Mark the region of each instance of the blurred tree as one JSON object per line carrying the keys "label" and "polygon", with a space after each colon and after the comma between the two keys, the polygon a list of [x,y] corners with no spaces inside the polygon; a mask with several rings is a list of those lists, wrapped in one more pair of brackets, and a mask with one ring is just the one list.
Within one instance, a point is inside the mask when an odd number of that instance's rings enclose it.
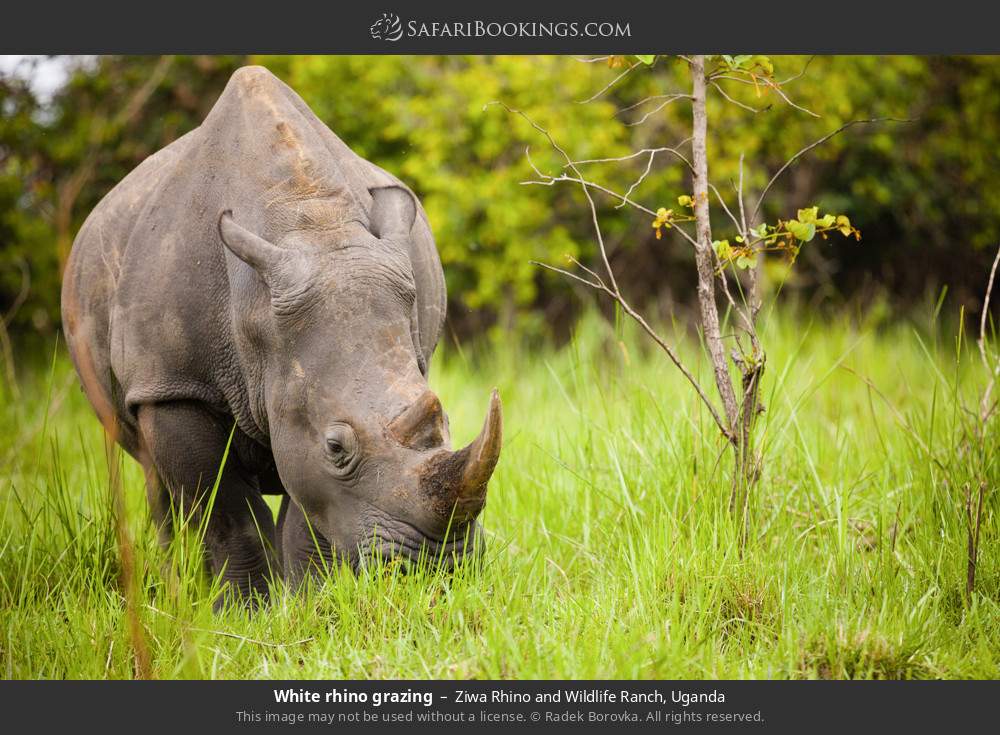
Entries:
{"label": "blurred tree", "polygon": [[[657,60],[653,74],[630,74],[611,85],[626,69],[564,57],[282,57],[261,59],[300,92],[328,124],[363,155],[401,175],[424,197],[448,274],[452,318],[476,325],[500,313],[505,327],[517,308],[521,326],[553,325],[560,316],[573,316],[567,287],[526,266],[531,253],[549,260],[564,253],[592,262],[596,252],[587,221],[557,186],[540,198],[524,196],[516,183],[536,177],[522,153],[531,144],[535,164],[547,172],[560,165],[534,131],[483,106],[498,98],[527,113],[579,155],[621,156],[650,147],[683,143],[691,108],[684,98],[662,106],[664,90],[682,90],[683,64],[668,58]],[[878,117],[912,118],[914,122],[855,127],[802,158],[771,193],[763,214],[767,220],[815,203],[825,211],[848,211],[865,234],[864,245],[810,249],[784,288],[801,290],[815,301],[884,289],[909,302],[944,284],[971,309],[978,307],[980,274],[989,264],[990,244],[1000,238],[1000,193],[987,177],[1000,165],[1000,65],[998,57],[806,56],[775,58],[791,98],[814,115],[804,114],[763,89],[723,82],[727,93],[745,108],[711,95],[708,113],[718,137],[709,151],[710,165],[722,182],[736,178],[741,152],[756,165],[746,171],[748,192],[759,190],[782,163],[804,146],[850,120]],[[598,197],[612,261],[639,304],[650,299],[691,302],[683,271],[694,266],[688,249],[674,246],[614,210],[615,200]],[[633,195],[650,204],[668,203],[685,174],[670,157],[658,157]],[[638,155],[625,173],[617,160],[587,169],[612,189],[622,190],[643,173],[649,159]],[[780,263],[772,263],[772,285],[789,275]]]}
{"label": "blurred tree", "polygon": [[[404,178],[423,199],[436,234],[448,280],[452,327],[467,334],[491,326],[542,333],[567,327],[585,298],[559,279],[528,265],[531,257],[554,261],[566,252],[591,263],[596,254],[587,214],[575,205],[573,193],[557,186],[528,194],[518,183],[536,176],[523,152],[530,145],[535,166],[551,174],[562,165],[534,129],[485,104],[500,99],[528,113],[580,156],[624,156],[647,147],[681,143],[691,114],[687,99],[658,108],[663,99],[625,110],[647,96],[682,90],[680,62],[660,57],[649,74],[630,74],[608,87],[626,69],[564,57],[392,57],[303,56],[257,58],[291,84],[329,126],[360,154]],[[810,248],[785,286],[817,300],[849,296],[864,288],[884,288],[905,303],[944,283],[973,310],[981,300],[981,275],[1000,236],[1000,191],[989,178],[1000,166],[1000,57],[820,57],[775,58],[776,66],[797,77],[783,86],[797,103],[821,116],[813,118],[748,85],[728,84],[725,92],[757,113],[710,96],[708,114],[717,136],[709,150],[709,166],[721,183],[736,175],[740,150],[755,165],[746,172],[750,197],[793,152],[849,119],[876,117],[915,118],[913,123],[856,127],[803,157],[772,192],[763,215],[769,220],[812,203],[831,211],[847,211],[864,233],[864,244]],[[78,62],[67,86],[45,102],[16,77],[0,76],[0,311],[7,313],[23,291],[23,265],[29,265],[30,291],[10,326],[51,330],[58,324],[59,266],[77,228],[98,200],[143,158],[199,123],[241,57],[101,57]],[[693,263],[688,249],[667,238],[656,241],[653,230],[602,197],[598,203],[611,258],[637,307],[656,299],[666,308],[694,299],[686,285]],[[686,180],[681,166],[659,156],[633,195],[654,206],[669,205]],[[624,190],[644,172],[648,159],[639,156],[629,161],[590,165],[587,175],[615,190]],[[773,279],[786,275],[775,266]]]}
{"label": "blurred tree", "polygon": [[[785,289],[800,288],[822,297],[858,294],[859,288],[884,289],[903,303],[924,297],[928,290],[948,284],[957,300],[975,309],[981,304],[980,282],[1000,235],[1000,190],[991,184],[990,173],[1000,168],[1000,57],[818,56],[814,57],[773,57],[777,67],[790,71],[783,86],[795,103],[814,114],[805,115],[762,88],[722,82],[727,94],[752,110],[729,104],[718,95],[709,100],[709,116],[715,130],[724,132],[709,151],[710,167],[722,181],[736,178],[741,150],[754,165],[746,170],[748,189],[760,189],[780,165],[800,148],[850,120],[889,116],[913,121],[856,127],[823,144],[801,159],[770,194],[764,213],[767,219],[815,203],[825,210],[848,211],[865,235],[863,244],[837,248],[810,248]],[[678,61],[660,60],[653,75],[633,75],[613,90],[619,100],[633,100],[677,85]],[[639,143],[679,137],[690,111],[679,103],[649,117]],[[657,105],[650,104],[635,111],[636,120]],[[771,271],[786,275],[777,263]]]}
{"label": "blurred tree", "polygon": [[[0,306],[14,327],[32,326],[43,333],[58,326],[61,269],[77,229],[100,198],[144,158],[197,125],[211,107],[233,70],[243,62],[240,57],[206,56],[182,57],[105,57],[75,60],[67,84],[49,100],[41,100],[21,75],[0,75]],[[25,303],[19,304],[25,272],[30,280]]]}

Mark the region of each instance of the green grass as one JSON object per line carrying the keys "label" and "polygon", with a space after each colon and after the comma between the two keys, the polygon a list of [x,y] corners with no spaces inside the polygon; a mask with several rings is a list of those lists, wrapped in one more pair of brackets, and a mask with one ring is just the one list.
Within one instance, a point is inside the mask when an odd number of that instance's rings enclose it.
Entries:
{"label": "green grass", "polygon": [[[135,677],[135,640],[148,651],[149,673],[162,678],[378,677],[949,678],[1000,677],[1000,501],[994,489],[986,496],[976,594],[967,600],[963,485],[980,474],[997,488],[996,429],[978,454],[961,442],[970,424],[958,400],[973,404],[986,379],[971,349],[933,328],[853,326],[848,321],[774,319],[767,330],[766,414],[761,421],[767,464],[752,504],[752,538],[741,553],[738,521],[728,514],[729,465],[710,419],[674,368],[629,329],[621,335],[592,317],[566,349],[526,352],[515,348],[438,356],[430,379],[449,411],[456,443],[472,438],[485,409],[489,388],[498,384],[505,403],[506,442],[484,517],[489,546],[483,567],[464,566],[452,577],[373,570],[356,578],[344,570],[296,594],[279,588],[270,606],[252,616],[240,610],[212,613],[215,591],[201,573],[190,542],[178,543],[171,557],[158,549],[146,510],[140,470],[130,459],[122,460],[127,526],[135,544],[135,607],[141,628],[130,636],[103,437],[61,349],[47,370],[44,356],[20,355],[20,398],[6,387],[0,412],[0,677]],[[688,343],[683,351],[707,379],[708,372]]]}

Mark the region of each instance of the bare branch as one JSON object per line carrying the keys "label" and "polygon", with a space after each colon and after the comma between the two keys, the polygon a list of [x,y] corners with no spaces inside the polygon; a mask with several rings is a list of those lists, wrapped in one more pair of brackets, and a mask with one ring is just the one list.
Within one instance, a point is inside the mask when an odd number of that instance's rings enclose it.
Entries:
{"label": "bare branch", "polygon": [[726,204],[717,188],[709,181],[709,187],[715,194],[720,204],[725,212],[733,223],[740,235],[744,237],[744,233],[739,221],[734,216]]}
{"label": "bare branch", "polygon": [[515,113],[524,119],[537,131],[544,135],[550,144],[564,159],[571,169],[576,175],[587,199],[591,212],[592,222],[598,242],[599,250],[613,290],[618,293],[618,286],[609,262],[602,232],[601,232],[596,208],[588,186],[581,173],[565,150],[558,144],[547,130],[539,125],[524,112],[510,107],[501,101],[495,101],[487,104],[487,107],[497,103],[510,113]]}
{"label": "bare branch", "polygon": [[571,255],[567,255],[567,258],[575,265],[594,277],[595,281],[599,284],[601,288],[606,288],[604,282],[597,273],[582,264],[581,262]]}
{"label": "bare branch", "polygon": [[535,163],[531,157],[530,152],[530,146],[526,146],[525,153],[526,159],[531,167],[537,175],[543,178],[552,178],[551,176],[540,171]]}
{"label": "bare branch", "polygon": [[646,166],[643,172],[629,187],[624,196],[625,198],[614,208],[619,209],[625,206],[627,199],[631,196],[633,192],[645,179],[651,171],[655,156],[655,152],[651,152]]}
{"label": "bare branch", "polygon": [[985,435],[985,425],[992,411],[990,405],[992,393],[997,378],[1000,373],[1000,358],[997,359],[995,366],[991,367],[987,356],[985,335],[990,303],[991,295],[1000,258],[1000,246],[991,268],[987,289],[985,294],[980,323],[978,346],[983,363],[990,375],[989,380],[980,403],[980,420]]}
{"label": "bare branch", "polygon": [[643,62],[636,61],[597,92],[590,97],[584,100],[578,101],[578,104],[586,104],[593,101],[601,96]]}
{"label": "bare branch", "polygon": [[696,391],[723,435],[731,442],[735,441],[735,436],[725,423],[711,400],[696,379],[687,369],[671,346],[660,337],[650,326],[641,315],[634,311],[628,303],[618,295],[615,298],[627,315],[639,324],[643,329],[661,348],[667,354],[669,358],[682,373]]}
{"label": "bare branch", "polygon": [[625,313],[636,322],[665,353],[674,365],[678,368],[694,389],[708,410],[723,435],[730,441],[734,441],[734,436],[726,426],[714,405],[694,376],[686,367],[672,346],[662,338],[630,304],[618,293],[613,291],[601,282],[592,282],[564,269],[537,261],[531,260],[530,263],[560,274],[604,293],[616,301]]}
{"label": "bare branch", "polygon": [[[744,171],[744,155],[741,151],[739,162],[739,175],[737,191],[737,198],[740,210],[741,234],[745,237],[747,236],[748,226],[745,214],[743,191]],[[749,226],[753,226],[752,222]]]}
{"label": "bare branch", "polygon": [[646,154],[654,154],[662,152],[668,152],[672,154],[684,163],[689,169],[693,170],[690,161],[678,149],[690,141],[689,137],[672,147],[646,148],[624,156],[604,158],[577,160],[572,163],[579,165],[596,163],[619,162],[633,159]]}
{"label": "bare branch", "polygon": [[[523,185],[538,185],[551,186],[558,182],[573,182],[602,192],[652,217],[656,217],[655,211],[621,194],[596,183],[584,179],[568,176],[564,174],[558,177],[552,177],[545,174],[541,175],[547,180],[541,181],[530,180],[519,182]],[[682,228],[675,222],[670,228],[680,234],[692,245],[696,245],[695,240]]]}
{"label": "bare branch", "polygon": [[560,274],[564,276],[584,284],[590,287],[598,290],[611,292],[606,287],[599,283],[590,281],[572,272],[555,266],[538,261],[533,260],[529,260],[529,263]]}
{"label": "bare branch", "polygon": [[776,83],[780,86],[786,85],[804,76],[810,65],[816,57],[813,55],[807,60],[801,71],[794,75],[784,80]]}
{"label": "bare branch", "polygon": [[652,101],[665,99],[672,101],[685,98],[687,99],[691,99],[691,95],[684,93],[676,93],[672,94],[665,94],[648,96],[635,103],[619,109],[616,115],[625,112],[630,111]]}
{"label": "bare branch", "polygon": [[[615,191],[594,182],[578,177],[569,176],[565,174],[555,177],[535,170],[544,180],[529,180],[518,182],[522,185],[533,185],[552,186],[559,182],[571,182],[600,191],[627,204],[636,209],[655,218],[655,211]],[[682,228],[675,222],[670,229],[679,233],[692,245],[696,245],[695,240]]]}
{"label": "bare branch", "polygon": [[[814,112],[793,102],[781,88],[780,84],[771,80],[764,79],[761,83],[766,87],[772,89],[790,106],[816,118],[822,117]],[[745,85],[757,87],[758,83],[753,81],[730,75],[724,74],[714,74],[710,77],[715,85],[715,80],[719,79],[736,82]]]}
{"label": "bare branch", "polygon": [[[602,291],[618,302],[625,313],[638,323],[658,345],[691,384],[709,411],[724,436],[731,442],[735,442],[735,436],[728,424],[723,421],[714,405],[694,376],[684,365],[675,351],[622,296],[610,264],[594,201],[589,188],[599,188],[636,206],[640,206],[622,196],[586,181],[570,156],[558,144],[547,130],[536,123],[523,111],[510,107],[502,101],[493,101],[486,106],[496,104],[526,120],[534,129],[544,135],[554,149],[561,154],[576,177],[569,177],[564,174],[559,177],[552,177],[538,172],[551,186],[558,180],[572,180],[580,185],[587,199],[598,244],[599,252],[609,279],[610,286],[599,280],[592,282],[555,266],[543,266],[551,270],[571,277],[579,282]],[[674,227],[677,231],[690,240],[690,236],[678,227]],[[546,183],[542,182],[523,182],[524,183]],[[656,215],[650,210],[645,210],[651,214]]]}
{"label": "bare branch", "polygon": [[829,140],[845,130],[857,124],[869,124],[885,122],[895,122],[902,123],[913,122],[913,119],[904,119],[889,117],[883,118],[857,119],[848,122],[801,149],[785,162],[772,177],[762,191],[751,215],[751,221],[755,221],[758,215],[764,199],[770,189],[780,176],[794,163],[805,154]]}
{"label": "bare branch", "polygon": [[[739,317],[743,325],[744,329],[748,334],[752,333],[752,325],[747,314],[745,309],[740,307],[735,300],[730,291],[727,276],[717,255],[716,257],[713,252],[715,262],[719,273],[719,279],[721,283],[724,294],[733,310]],[[735,341],[741,352],[743,351],[737,336]]]}
{"label": "bare branch", "polygon": [[[752,303],[749,308],[741,308],[731,294],[724,265],[714,250],[712,254],[715,265],[715,271],[718,275],[726,298],[733,310],[740,318],[745,332],[749,335],[753,346],[757,347],[757,340],[752,317]],[[749,243],[745,229],[735,217],[726,204],[717,188],[709,181],[709,186],[715,194],[720,204],[735,226],[739,234]],[[741,288],[741,295],[743,299],[744,307],[748,306]],[[742,165],[740,187],[742,187]],[[741,197],[741,189],[736,192]],[[740,345],[738,338],[735,342]]]}
{"label": "bare branch", "polygon": [[768,85],[790,106],[815,118],[820,118],[820,115],[806,108],[799,105],[791,100],[778,84],[772,82]]}
{"label": "bare branch", "polygon": [[551,186],[559,182],[571,182],[583,185],[605,193],[617,199],[624,201],[631,206],[641,211],[654,217],[656,216],[656,212],[643,205],[625,197],[621,194],[612,190],[590,181],[564,174],[554,177],[547,174],[541,174],[545,180],[527,180],[519,182],[522,185],[538,185]]}
{"label": "bare branch", "polygon": [[640,101],[620,109],[616,112],[616,116],[640,107],[644,104],[658,100],[663,100],[663,102],[653,110],[643,116],[641,120],[631,123],[627,123],[628,126],[636,126],[642,124],[649,117],[675,101],[681,99],[691,99],[691,95],[681,93],[673,94],[654,95],[644,98]]}
{"label": "bare branch", "polygon": [[713,81],[711,83],[727,101],[752,113],[756,114],[766,110],[769,108],[756,108],[736,100],[726,93],[724,89],[717,82]]}
{"label": "bare branch", "polygon": [[[642,118],[637,121],[626,123],[629,128],[643,124],[649,118],[662,110],[676,100],[685,98],[690,99],[690,95],[665,95],[666,99],[652,110],[643,115]],[[655,99],[652,97],[644,101]],[[632,108],[624,108],[628,109]]]}
{"label": "bare branch", "polygon": [[984,298],[984,302],[981,314],[979,336],[979,347],[984,361],[986,361],[986,356],[984,350],[986,325],[993,286],[997,269],[1000,262],[1000,247],[992,265]]}
{"label": "bare branch", "polygon": [[[551,186],[558,182],[573,182],[602,192],[642,212],[655,218],[657,212],[647,207],[638,203],[622,194],[591,181],[580,178],[568,176],[564,174],[558,177],[552,177],[546,174],[542,174],[546,181],[521,181],[521,185],[542,185]],[[697,243],[677,222],[671,224],[670,229],[678,233],[683,237],[694,247]]]}
{"label": "bare branch", "polygon": [[[749,334],[752,346],[756,352],[760,353],[760,347],[756,330],[756,322],[761,306],[759,287],[759,273],[760,263],[749,268],[748,283],[750,310],[750,325]],[[739,163],[739,176],[737,188],[737,197],[739,206],[743,237],[748,239],[750,229],[756,225],[756,220],[747,221],[744,203],[744,154],[741,153]]]}

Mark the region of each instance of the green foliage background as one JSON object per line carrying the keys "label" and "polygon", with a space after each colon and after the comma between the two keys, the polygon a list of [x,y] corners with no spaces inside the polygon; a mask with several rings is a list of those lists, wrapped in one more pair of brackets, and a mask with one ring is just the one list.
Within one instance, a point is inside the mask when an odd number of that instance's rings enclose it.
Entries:
{"label": "green foliage background", "polygon": [[[578,186],[520,186],[535,175],[524,153],[527,147],[541,172],[561,174],[561,160],[525,121],[488,102],[498,100],[529,113],[576,159],[619,157],[644,148],[679,145],[689,129],[690,105],[682,98],[634,126],[658,101],[622,111],[646,97],[688,91],[683,61],[661,56],[650,69],[642,65],[597,99],[582,105],[624,70],[568,57],[407,57],[295,56],[289,57],[104,57],[80,63],[66,88],[44,103],[14,76],[0,79],[0,306],[8,313],[22,290],[23,264],[32,276],[27,301],[9,319],[12,329],[50,331],[58,326],[58,272],[72,236],[101,196],[143,158],[198,124],[236,66],[261,62],[287,81],[354,150],[406,180],[422,198],[434,228],[449,284],[451,327],[463,335],[494,328],[545,334],[571,325],[588,294],[575,293],[567,282],[529,264],[530,259],[561,262],[567,252],[587,261],[595,256],[589,213]],[[710,90],[710,172],[721,191],[728,192],[743,153],[750,200],[789,155],[853,118],[890,117],[914,120],[853,127],[816,150],[789,171],[769,197],[765,215],[772,220],[813,204],[847,213],[865,235],[861,243],[834,241],[808,248],[789,281],[781,267],[770,268],[771,281],[818,304],[887,294],[901,308],[948,283],[951,296],[975,311],[993,244],[1000,240],[1000,191],[991,179],[1000,165],[1000,59],[994,57],[774,57],[777,77],[795,103],[820,115],[813,117],[749,86],[723,83],[730,97],[761,110],[754,113],[726,101],[717,90]],[[634,301],[660,304],[662,315],[691,297],[689,247],[675,235],[656,241],[647,220],[600,197],[604,230],[617,268]],[[673,204],[690,186],[682,166],[668,157],[658,157],[634,199],[652,208]],[[643,172],[645,156],[622,162],[587,165],[587,176],[621,192]],[[154,89],[130,117],[121,116],[155,75]]]}

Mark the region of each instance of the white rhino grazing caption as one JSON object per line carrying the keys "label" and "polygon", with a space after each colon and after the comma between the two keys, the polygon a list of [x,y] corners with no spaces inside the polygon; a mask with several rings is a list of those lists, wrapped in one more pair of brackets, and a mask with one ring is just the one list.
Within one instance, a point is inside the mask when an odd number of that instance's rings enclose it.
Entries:
{"label": "white rhino grazing caption", "polygon": [[[291,89],[262,67],[238,69],[202,125],[141,163],[96,206],[76,237],[64,278],[61,306],[68,345],[85,393],[106,429],[145,469],[148,499],[164,543],[171,538],[173,518],[199,517],[232,435],[232,444],[206,524],[205,547],[207,565],[245,599],[267,594],[269,577],[279,570],[294,584],[319,563],[347,562],[356,567],[371,553],[414,560],[422,554],[451,563],[476,545],[477,521],[501,447],[501,404],[494,390],[481,434],[466,448],[451,452],[447,416],[427,383],[427,367],[442,328],[446,305],[444,275],[425,213],[413,193],[396,178],[353,153]],[[261,494],[284,495],[276,523]]]}

